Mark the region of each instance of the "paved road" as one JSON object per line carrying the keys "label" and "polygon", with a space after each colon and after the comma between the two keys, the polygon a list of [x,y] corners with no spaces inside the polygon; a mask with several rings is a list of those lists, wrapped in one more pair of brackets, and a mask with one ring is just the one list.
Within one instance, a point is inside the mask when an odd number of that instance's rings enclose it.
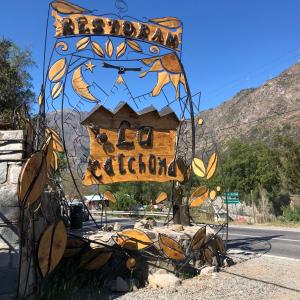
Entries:
{"label": "paved road", "polygon": [[269,255],[291,258],[300,259],[300,230],[296,231],[293,231],[281,229],[274,229],[249,227],[245,227],[229,226],[229,242],[228,244],[229,248],[236,248],[248,251],[252,251]]}
{"label": "paved road", "polygon": [[[300,230],[296,231],[281,229],[275,229],[251,227],[233,226],[229,226],[228,249],[240,249],[245,251],[249,251],[267,255],[293,259],[300,259]],[[132,227],[136,221],[136,220],[128,218],[117,218],[109,217],[108,223],[111,224],[118,222],[126,228]],[[85,228],[94,229],[93,222],[85,222]],[[96,222],[101,222],[98,218]]]}

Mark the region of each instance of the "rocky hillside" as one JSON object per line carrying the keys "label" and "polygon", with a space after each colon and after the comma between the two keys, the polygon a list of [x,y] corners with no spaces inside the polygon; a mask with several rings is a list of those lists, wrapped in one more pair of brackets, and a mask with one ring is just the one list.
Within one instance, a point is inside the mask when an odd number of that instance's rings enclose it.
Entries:
{"label": "rocky hillside", "polygon": [[[203,112],[201,116],[204,120],[204,130],[207,136],[213,135],[216,142],[220,142],[225,141],[233,137],[241,138],[252,141],[261,139],[266,140],[270,139],[276,132],[283,132],[295,138],[300,138],[300,63],[297,63],[276,77],[268,81],[258,88],[254,88],[243,90],[238,93],[231,99],[223,103],[217,107]],[[198,130],[198,136],[201,131]]]}
{"label": "rocky hillside", "polygon": [[[207,144],[211,143],[213,140],[219,144],[228,140],[234,137],[241,138],[245,140],[268,140],[277,132],[285,132],[289,135],[295,138],[300,138],[300,63],[297,63],[275,78],[268,81],[260,87],[243,90],[238,93],[231,99],[223,103],[214,109],[210,109],[201,113],[200,117],[204,119],[204,125],[201,127],[197,126],[197,150],[200,151],[205,145],[205,139]],[[86,129],[79,124],[87,115],[86,111],[81,113],[81,115],[73,111],[68,111],[64,114],[68,117],[64,128],[65,134],[65,139],[70,153],[78,159],[77,161],[84,161],[88,153],[89,144]],[[60,124],[60,113],[57,114],[51,113],[47,115],[51,126],[55,126],[55,124]],[[186,135],[190,134],[190,130],[186,130]]]}

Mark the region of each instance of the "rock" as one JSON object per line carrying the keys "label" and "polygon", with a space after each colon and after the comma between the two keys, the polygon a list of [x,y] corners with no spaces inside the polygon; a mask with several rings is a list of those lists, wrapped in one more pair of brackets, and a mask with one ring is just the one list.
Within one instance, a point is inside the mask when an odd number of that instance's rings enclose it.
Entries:
{"label": "rock", "polygon": [[109,232],[113,230],[115,228],[110,224],[105,224],[102,229],[105,231],[108,231]]}
{"label": "rock", "polygon": [[136,222],[134,226],[135,229],[143,229],[144,227],[144,225],[140,222]]}
{"label": "rock", "polygon": [[214,266],[210,266],[203,268],[200,273],[201,277],[203,275],[207,275],[212,273],[217,272],[217,268]]}
{"label": "rock", "polygon": [[113,227],[113,230],[115,231],[119,231],[123,228],[122,227],[118,222],[116,222]]}
{"label": "rock", "polygon": [[11,164],[9,167],[9,182],[12,184],[18,184],[19,176],[20,174],[22,169],[22,165],[18,164]]}
{"label": "rock", "polygon": [[117,292],[128,292],[130,290],[129,286],[125,280],[121,277],[117,277],[116,280],[114,280],[110,281],[109,286],[112,291]]}
{"label": "rock", "polygon": [[7,162],[0,162],[0,184],[2,184],[6,182],[7,178]]}
{"label": "rock", "polygon": [[148,222],[149,226],[152,228],[158,225],[157,224],[157,223],[155,219],[149,219]]}
{"label": "rock", "polygon": [[171,273],[161,274],[156,272],[156,273],[153,274],[148,276],[148,279],[149,287],[156,288],[166,288],[175,290],[181,283],[181,280]]}
{"label": "rock", "polygon": [[149,221],[145,218],[139,221],[144,227],[147,223]]}
{"label": "rock", "polygon": [[235,264],[234,263],[234,262],[232,258],[228,257],[226,257],[223,262],[224,267],[229,267]]}
{"label": "rock", "polygon": [[176,232],[184,231],[184,229],[182,225],[178,224],[174,224],[173,226],[172,224],[172,230]]}

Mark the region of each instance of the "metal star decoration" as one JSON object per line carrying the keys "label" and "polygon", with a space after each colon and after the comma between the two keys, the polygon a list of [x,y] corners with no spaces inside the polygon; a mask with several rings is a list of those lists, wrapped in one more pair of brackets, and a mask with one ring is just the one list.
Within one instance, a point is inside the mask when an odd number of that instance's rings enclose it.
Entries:
{"label": "metal star decoration", "polygon": [[93,68],[94,70],[95,66],[90,60],[90,62],[85,64],[86,68],[86,70],[88,70],[93,73]]}

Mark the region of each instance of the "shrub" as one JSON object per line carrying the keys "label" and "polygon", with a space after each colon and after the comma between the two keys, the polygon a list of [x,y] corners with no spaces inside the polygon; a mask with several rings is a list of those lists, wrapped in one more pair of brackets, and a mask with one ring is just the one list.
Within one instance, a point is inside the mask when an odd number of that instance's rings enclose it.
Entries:
{"label": "shrub", "polygon": [[300,222],[300,206],[297,206],[291,207],[290,206],[288,207],[283,208],[283,217],[285,221],[292,222]]}

